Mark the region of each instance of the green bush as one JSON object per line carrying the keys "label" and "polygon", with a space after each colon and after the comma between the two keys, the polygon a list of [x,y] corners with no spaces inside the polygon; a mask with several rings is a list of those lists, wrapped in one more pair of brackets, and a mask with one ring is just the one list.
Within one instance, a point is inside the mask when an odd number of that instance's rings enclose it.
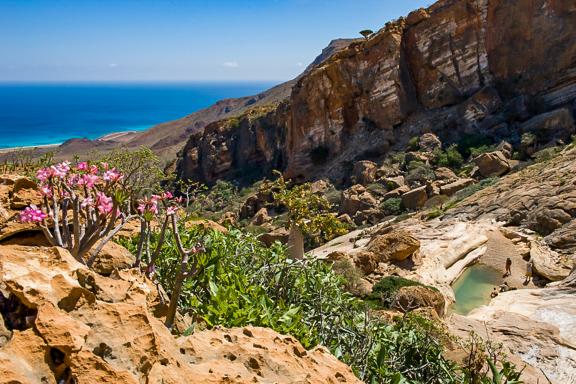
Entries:
{"label": "green bush", "polygon": [[470,158],[474,158],[484,153],[492,152],[496,150],[496,146],[494,145],[480,145],[482,146],[470,148]]}
{"label": "green bush", "polygon": [[372,292],[368,299],[378,301],[378,303],[386,308],[390,308],[394,300],[399,289],[403,287],[416,286],[421,286],[436,290],[436,288],[427,286],[419,282],[396,276],[386,276],[373,286]]}
{"label": "green bush", "polygon": [[400,198],[389,198],[382,203],[380,207],[387,215],[400,215],[404,210],[402,204],[402,199]]}
{"label": "green bush", "polygon": [[463,165],[464,161],[463,157],[458,150],[458,146],[455,144],[453,144],[444,151],[440,149],[436,149],[433,153],[434,157],[433,162],[436,166],[443,167],[447,167],[455,169],[459,169]]}
{"label": "green bush", "polygon": [[[346,280],[334,272],[328,263],[311,259],[293,261],[286,258],[285,248],[278,243],[269,248],[261,244],[255,236],[234,230],[226,234],[198,229],[182,231],[183,243],[188,247],[199,242],[205,246],[205,252],[200,256],[199,271],[195,278],[186,281],[181,295],[180,308],[194,317],[195,323],[202,322],[207,326],[239,327],[249,325],[269,327],[281,333],[294,335],[307,349],[319,344],[326,346],[337,358],[350,365],[358,376],[367,382],[386,383],[401,380],[412,383],[426,383],[431,378],[437,378],[436,382],[457,383],[450,378],[456,376],[456,365],[442,357],[443,346],[438,335],[431,331],[432,324],[416,316],[408,316],[389,324],[371,316],[367,304],[346,292]],[[162,249],[162,256],[157,262],[157,279],[170,294],[179,261],[173,240],[169,235]],[[134,250],[136,240],[123,243]],[[429,361],[423,368],[422,361]]]}
{"label": "green bush", "polygon": [[550,160],[557,156],[558,154],[561,150],[561,148],[557,147],[550,147],[541,150],[537,152],[533,156],[536,162],[545,162]]}
{"label": "green bush", "polygon": [[408,148],[413,151],[417,151],[420,148],[419,143],[419,138],[420,137],[416,136],[410,139],[408,143]]}
{"label": "green bush", "polygon": [[435,175],[433,170],[431,167],[420,161],[411,161],[407,167],[408,172],[405,179],[410,184],[423,184],[427,181],[435,180]]}

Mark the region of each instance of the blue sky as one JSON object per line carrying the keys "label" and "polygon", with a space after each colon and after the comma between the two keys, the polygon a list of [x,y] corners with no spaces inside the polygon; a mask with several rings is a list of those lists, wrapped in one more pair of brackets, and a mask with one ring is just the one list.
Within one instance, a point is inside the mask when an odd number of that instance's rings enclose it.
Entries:
{"label": "blue sky", "polygon": [[334,38],[359,36],[358,31],[367,28],[377,30],[388,21],[419,7],[429,5],[432,1],[412,0],[247,0],[240,1],[220,0],[0,0],[0,81],[196,81],[287,80],[297,75]]}

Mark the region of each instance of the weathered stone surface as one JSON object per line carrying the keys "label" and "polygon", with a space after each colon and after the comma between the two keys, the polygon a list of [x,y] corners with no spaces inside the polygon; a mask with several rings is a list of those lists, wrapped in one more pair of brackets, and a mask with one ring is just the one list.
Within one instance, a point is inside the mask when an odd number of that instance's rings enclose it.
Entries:
{"label": "weathered stone surface", "polygon": [[423,187],[416,188],[402,195],[402,205],[407,209],[414,210],[422,208],[425,204],[428,199],[428,196],[426,190],[426,186],[421,186]]}
{"label": "weathered stone surface", "polygon": [[419,141],[419,146],[420,150],[428,152],[433,152],[434,150],[441,149],[442,145],[442,143],[438,137],[434,134],[430,133],[425,133],[420,136]]}
{"label": "weathered stone surface", "polygon": [[100,274],[108,276],[115,270],[119,270],[131,268],[135,262],[135,257],[124,247],[110,240],[103,248],[94,261],[93,269]]}
{"label": "weathered stone surface", "polygon": [[440,187],[440,191],[442,195],[450,196],[462,189],[475,183],[475,179],[460,179],[456,181],[449,184],[444,185]]}
{"label": "weathered stone surface", "polygon": [[269,329],[251,327],[215,330],[199,332],[191,336],[174,338],[159,318],[154,317],[154,307],[161,305],[156,287],[136,270],[122,271],[112,279],[95,274],[76,262],[66,251],[56,249],[15,246],[0,246],[0,278],[4,285],[3,292],[16,297],[26,306],[37,309],[32,328],[21,331],[15,330],[7,344],[0,347],[0,372],[3,381],[19,383],[45,383],[54,384],[64,382],[89,383],[167,383],[174,384],[187,382],[212,383],[229,382],[232,376],[235,383],[267,382],[290,383],[299,382],[346,383],[359,383],[350,368],[341,363],[321,346],[307,351],[292,337],[280,335]]}
{"label": "weathered stone surface", "polygon": [[536,231],[545,237],[545,242],[559,252],[570,255],[576,250],[576,245],[574,231],[576,215],[576,149],[566,151],[553,159],[542,163],[538,163],[502,178],[496,185],[484,189],[471,196],[448,215],[465,217],[469,219],[476,218],[486,218],[498,220],[512,226],[521,226]]}
{"label": "weathered stone surface", "polygon": [[405,179],[404,176],[399,175],[401,176],[391,177],[387,177],[382,179],[382,183],[386,186],[386,188],[390,190],[394,190],[401,187],[406,185]]}
{"label": "weathered stone surface", "polygon": [[420,241],[417,239],[410,233],[404,230],[399,230],[386,234],[377,236],[371,240],[367,247],[367,251],[377,255],[379,261],[383,262],[392,261],[402,261],[414,254],[420,247]]}
{"label": "weathered stone surface", "polygon": [[[571,0],[505,1],[447,1],[441,0],[427,9],[413,12],[407,18],[390,23],[368,40],[351,42],[328,59],[314,64],[294,82],[289,98],[265,108],[261,106],[236,118],[214,123],[192,134],[182,153],[177,169],[182,178],[194,177],[208,182],[221,178],[264,176],[274,169],[282,169],[287,177],[302,180],[321,175],[337,183],[350,183],[353,165],[360,159],[377,158],[392,149],[405,149],[408,139],[426,132],[435,134],[444,142],[454,142],[469,134],[485,134],[495,141],[504,139],[517,140],[524,130],[531,130],[541,119],[561,122],[543,130],[555,139],[574,131],[567,112],[576,99],[575,47],[572,43],[576,34],[576,14]],[[521,124],[536,114],[536,120]],[[549,140],[545,133],[540,139]]]}
{"label": "weathered stone surface", "polygon": [[342,192],[341,202],[340,209],[341,213],[345,213],[351,215],[357,214],[356,212],[370,209],[376,207],[377,201],[362,185],[356,185]]}
{"label": "weathered stone surface", "polygon": [[500,176],[510,170],[510,165],[508,160],[504,154],[498,150],[494,152],[484,153],[475,158],[474,161],[481,175],[485,177]]}
{"label": "weathered stone surface", "polygon": [[530,247],[530,259],[533,263],[534,272],[548,280],[553,281],[559,281],[565,279],[570,273],[573,267],[574,262],[565,257],[560,256],[560,255],[535,241],[532,241]]}
{"label": "weathered stone surface", "polygon": [[374,182],[377,170],[377,166],[374,162],[370,161],[360,161],[355,163],[353,168],[353,172],[352,181],[357,184],[366,185]]}
{"label": "weathered stone surface", "polygon": [[443,296],[439,291],[423,286],[411,286],[400,288],[396,295],[395,299],[392,305],[392,307],[403,312],[409,312],[419,308],[433,308],[439,316],[443,316],[445,311],[446,304]]}
{"label": "weathered stone surface", "polygon": [[406,186],[408,185],[404,185],[400,187],[388,192],[383,196],[383,200],[386,200],[392,198],[398,198],[402,196],[404,194],[410,191],[410,187]]}
{"label": "weathered stone surface", "polygon": [[251,222],[252,225],[259,226],[271,221],[271,219],[266,208],[261,208],[261,209],[257,211],[253,218]]}
{"label": "weathered stone surface", "polygon": [[569,139],[571,135],[576,132],[576,128],[571,111],[567,108],[563,108],[536,116],[521,125],[521,131],[536,134],[542,141],[547,142],[553,141],[555,139]]}
{"label": "weathered stone surface", "polygon": [[455,173],[450,169],[445,167],[440,167],[434,170],[434,172],[437,180],[453,180],[457,179],[457,177]]}
{"label": "weathered stone surface", "polygon": [[289,236],[289,232],[286,228],[282,227],[281,228],[277,228],[270,232],[262,234],[259,238],[262,242],[268,246],[270,246],[276,241],[286,244],[288,240]]}

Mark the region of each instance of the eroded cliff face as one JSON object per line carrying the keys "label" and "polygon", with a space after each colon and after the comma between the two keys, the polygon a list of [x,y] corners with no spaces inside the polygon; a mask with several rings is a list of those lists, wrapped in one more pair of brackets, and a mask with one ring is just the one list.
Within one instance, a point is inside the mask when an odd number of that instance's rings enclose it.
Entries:
{"label": "eroded cliff face", "polygon": [[[180,155],[178,176],[212,182],[219,178],[239,178],[249,171],[250,176],[263,176],[273,169],[283,170],[287,177],[309,179],[320,174],[336,182],[347,182],[354,161],[379,158],[392,148],[401,149],[412,136],[428,132],[436,133],[447,143],[468,134],[481,134],[496,140],[504,138],[518,145],[522,133],[528,131],[539,134],[541,140],[565,139],[574,132],[573,120],[576,92],[576,5],[572,0],[441,0],[425,10],[421,9],[386,26],[366,41],[355,41],[325,61],[308,70],[296,83],[289,98],[260,117],[250,117],[250,112],[238,118],[241,123],[231,128],[226,122],[215,123],[192,137]],[[535,116],[562,108],[568,112],[571,123],[558,129],[545,124],[528,126],[524,123]]]}

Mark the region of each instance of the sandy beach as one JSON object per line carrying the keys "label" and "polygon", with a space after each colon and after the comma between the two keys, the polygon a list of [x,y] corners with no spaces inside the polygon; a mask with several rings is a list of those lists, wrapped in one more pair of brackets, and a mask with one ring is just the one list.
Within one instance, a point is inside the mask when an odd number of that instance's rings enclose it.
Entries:
{"label": "sandy beach", "polygon": [[[122,131],[120,132],[114,132],[103,136],[93,140],[93,141],[108,142],[117,142],[121,143],[129,140],[140,131]],[[5,154],[14,152],[29,151],[40,150],[44,150],[52,148],[56,148],[60,146],[65,143],[56,143],[52,144],[38,145],[28,146],[24,146],[4,148],[0,148],[0,154]]]}

